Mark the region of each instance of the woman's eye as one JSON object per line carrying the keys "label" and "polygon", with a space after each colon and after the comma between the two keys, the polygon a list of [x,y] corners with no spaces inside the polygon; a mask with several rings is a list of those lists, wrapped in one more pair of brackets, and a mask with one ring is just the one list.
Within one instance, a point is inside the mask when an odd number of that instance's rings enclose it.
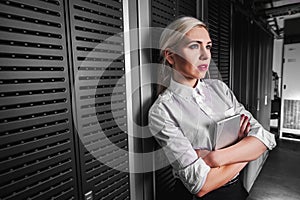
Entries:
{"label": "woman's eye", "polygon": [[194,49],[198,49],[199,48],[198,44],[193,44],[189,46],[189,48]]}

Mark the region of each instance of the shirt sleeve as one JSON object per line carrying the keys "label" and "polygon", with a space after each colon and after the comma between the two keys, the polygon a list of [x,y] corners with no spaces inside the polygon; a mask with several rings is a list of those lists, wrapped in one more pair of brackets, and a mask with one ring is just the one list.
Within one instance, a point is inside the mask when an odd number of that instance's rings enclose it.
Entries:
{"label": "shirt sleeve", "polygon": [[159,103],[153,105],[149,112],[149,127],[152,134],[158,142],[163,149],[168,159],[171,164],[176,175],[178,176],[189,191],[194,194],[199,192],[206,180],[207,175],[210,170],[210,168],[202,159],[198,157],[190,142],[184,135],[180,128],[176,123],[171,117],[162,104],[163,103]]}
{"label": "shirt sleeve", "polygon": [[226,89],[226,93],[229,97],[230,101],[231,100],[234,107],[235,113],[243,114],[249,117],[251,126],[250,131],[248,134],[248,136],[253,136],[255,137],[265,144],[266,147],[270,150],[272,150],[276,145],[275,137],[274,134],[271,133],[263,128],[263,127],[252,115],[249,111],[245,109],[245,108],[242,104],[238,102],[235,96],[231,90],[223,83],[223,84]]}

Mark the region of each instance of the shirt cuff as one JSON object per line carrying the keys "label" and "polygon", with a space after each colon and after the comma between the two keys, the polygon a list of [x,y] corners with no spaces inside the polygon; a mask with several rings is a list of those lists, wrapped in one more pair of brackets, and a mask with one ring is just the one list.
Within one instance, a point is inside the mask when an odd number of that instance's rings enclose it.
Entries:
{"label": "shirt cuff", "polygon": [[248,136],[253,136],[257,138],[266,145],[266,147],[270,150],[272,150],[276,145],[275,137],[274,134],[271,133],[267,131],[261,127],[257,128],[255,128],[248,133]]}
{"label": "shirt cuff", "polygon": [[177,170],[177,172],[176,172],[178,176],[181,180],[187,189],[193,194],[194,194],[198,193],[203,186],[206,180],[208,172],[210,171],[210,167],[200,158],[198,158],[195,162],[186,167],[182,169]]}

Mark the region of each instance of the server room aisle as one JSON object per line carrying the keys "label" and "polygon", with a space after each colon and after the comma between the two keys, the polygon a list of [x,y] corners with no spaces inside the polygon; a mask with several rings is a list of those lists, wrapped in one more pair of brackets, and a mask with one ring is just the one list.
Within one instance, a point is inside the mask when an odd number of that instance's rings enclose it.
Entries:
{"label": "server room aisle", "polygon": [[277,140],[277,146],[274,150],[270,152],[269,156],[260,174],[254,184],[250,192],[250,194],[247,200],[300,200],[300,175],[299,171],[300,159],[300,142],[289,141],[285,140]]}

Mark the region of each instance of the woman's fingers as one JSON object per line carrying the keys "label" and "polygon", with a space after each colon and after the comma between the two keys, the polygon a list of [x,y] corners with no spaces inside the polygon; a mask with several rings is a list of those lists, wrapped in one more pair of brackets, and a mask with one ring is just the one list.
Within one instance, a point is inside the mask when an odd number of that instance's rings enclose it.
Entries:
{"label": "woman's fingers", "polygon": [[242,113],[240,120],[240,128],[242,126],[244,119],[245,115],[243,114]]}
{"label": "woman's fingers", "polygon": [[248,117],[244,115],[241,116],[240,125],[240,132],[244,132],[246,128],[249,121]]}
{"label": "woman's fingers", "polygon": [[249,120],[247,126],[245,133],[246,136],[250,131],[251,126]]}
{"label": "woman's fingers", "polygon": [[241,116],[240,125],[240,129],[238,137],[239,140],[244,139],[242,138],[246,137],[250,130],[250,125],[249,118],[243,114]]}
{"label": "woman's fingers", "polygon": [[244,119],[242,126],[243,133],[246,129],[249,121],[249,120],[247,116],[245,116]]}

